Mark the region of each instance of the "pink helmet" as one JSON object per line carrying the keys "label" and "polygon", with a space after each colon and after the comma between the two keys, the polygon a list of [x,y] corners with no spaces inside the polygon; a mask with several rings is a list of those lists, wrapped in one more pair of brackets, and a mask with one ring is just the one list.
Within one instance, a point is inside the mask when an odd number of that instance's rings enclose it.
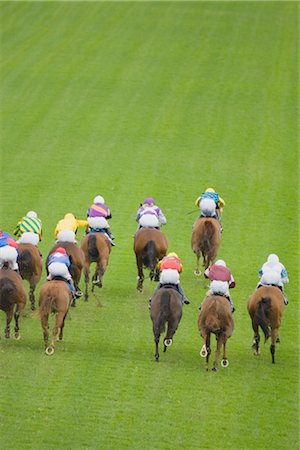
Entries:
{"label": "pink helmet", "polygon": [[60,253],[66,255],[66,250],[62,247],[57,247],[59,248],[55,249],[54,253]]}

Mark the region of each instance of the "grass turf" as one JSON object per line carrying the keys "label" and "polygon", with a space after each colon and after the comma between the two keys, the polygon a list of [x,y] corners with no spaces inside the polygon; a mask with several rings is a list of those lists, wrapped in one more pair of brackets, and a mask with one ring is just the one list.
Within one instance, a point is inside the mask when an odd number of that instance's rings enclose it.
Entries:
{"label": "grass turf", "polygon": [[[103,194],[114,215],[110,223],[118,245],[113,249],[103,289],[71,311],[65,330],[65,340],[50,359],[44,355],[40,325],[27,306],[27,315],[21,322],[21,342],[1,340],[1,448],[161,448],[254,449],[267,447],[296,449],[299,435],[298,374],[298,223],[294,208],[298,205],[297,151],[298,101],[297,78],[297,4],[292,2],[194,2],[54,3],[1,2],[1,141],[2,145],[1,204],[2,228],[10,232],[27,210],[36,209],[44,222],[44,239],[40,246],[45,257],[52,245],[55,224],[66,212],[73,212],[82,219],[95,194]],[[214,186],[226,201],[220,257],[226,260],[236,279],[237,286],[232,295],[236,307],[234,336],[228,341],[230,367],[215,374],[206,373],[198,355],[201,345],[197,330],[198,307],[206,291],[193,274],[195,259],[190,249],[191,226],[198,213],[190,213],[195,199],[207,186]],[[154,287],[147,281],[143,295],[136,291],[136,271],[132,245],[135,213],[140,202],[149,194],[154,197],[167,216],[168,224],[164,229],[172,249],[182,257],[184,268],[181,278],[183,289],[190,300],[172,346],[156,365],[154,361],[154,346],[147,304]],[[245,302],[257,283],[257,270],[270,252],[278,253],[289,271],[290,281],[287,292],[290,303],[286,310],[280,335],[282,342],[276,351],[276,365],[272,366],[268,345],[263,348],[261,358],[253,358],[250,348],[252,332]]]}

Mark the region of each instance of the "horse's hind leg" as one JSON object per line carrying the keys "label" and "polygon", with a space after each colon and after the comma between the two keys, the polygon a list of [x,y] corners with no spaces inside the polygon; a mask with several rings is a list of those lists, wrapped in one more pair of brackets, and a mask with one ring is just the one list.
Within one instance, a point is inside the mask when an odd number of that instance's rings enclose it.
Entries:
{"label": "horse's hind leg", "polygon": [[17,305],[16,310],[14,314],[15,323],[14,336],[16,340],[18,340],[20,339],[19,328],[19,320],[20,314],[24,308],[25,306],[25,301],[23,302],[19,302]]}
{"label": "horse's hind leg", "polygon": [[31,310],[35,310],[36,309],[35,304],[35,298],[34,293],[36,286],[36,284],[34,280],[34,277],[32,277],[29,282],[30,283],[29,296],[30,301],[31,305]]}
{"label": "horse's hind leg", "polygon": [[205,339],[206,353],[207,351],[206,358],[206,364],[205,366],[207,372],[208,370],[209,358],[211,353],[210,338],[210,332],[209,332],[206,337]]}
{"label": "horse's hind leg", "polygon": [[252,325],[254,333],[253,343],[252,345],[253,353],[255,356],[259,356],[260,354],[260,350],[259,346],[260,338],[258,326],[257,322],[254,320],[252,320]]}
{"label": "horse's hind leg", "polygon": [[143,289],[144,274],[143,273],[143,264],[141,256],[137,255],[136,256],[137,265],[138,271],[138,276],[137,291],[138,289],[141,293]]}
{"label": "horse's hind leg", "polygon": [[56,315],[56,322],[54,327],[53,327],[51,344],[50,345],[47,349],[48,350],[48,354],[50,355],[54,353],[54,344],[58,331],[63,325],[65,314],[64,312],[58,312]]}
{"label": "horse's hind leg", "polygon": [[155,335],[155,358],[158,363],[159,360],[159,345],[160,335]]}
{"label": "horse's hind leg", "polygon": [[48,345],[49,332],[48,315],[49,314],[44,314],[41,318],[41,323],[43,331],[43,336],[45,349],[47,349]]}
{"label": "horse's hind leg", "polygon": [[272,363],[275,364],[275,349],[276,343],[278,339],[278,328],[272,328],[271,333],[271,341],[270,350],[272,358]]}
{"label": "horse's hind leg", "polygon": [[13,304],[10,310],[6,312],[6,327],[4,331],[5,335],[5,338],[10,338],[10,324],[13,317]]}
{"label": "horse's hind leg", "polygon": [[171,322],[169,321],[166,335],[164,339],[164,352],[166,351],[168,346],[172,345],[173,341],[173,337],[178,327],[179,321],[177,318],[176,320],[175,320]]}
{"label": "horse's hind leg", "polygon": [[223,348],[223,357],[221,362],[221,366],[224,368],[228,367],[229,363],[227,357],[227,345],[226,347],[227,342],[227,338],[224,339]]}
{"label": "horse's hind leg", "polygon": [[196,254],[196,268],[194,272],[194,273],[196,276],[200,276],[201,275],[200,266],[199,268],[200,264],[200,252],[199,250]]}
{"label": "horse's hind leg", "polygon": [[219,334],[217,337],[217,344],[216,349],[215,356],[212,369],[214,371],[216,371],[218,366],[218,361],[221,348],[224,343],[225,336],[223,334]]}
{"label": "horse's hind leg", "polygon": [[84,268],[84,272],[85,286],[85,290],[84,297],[85,301],[88,301],[88,294],[89,278],[89,265],[86,265]]}
{"label": "horse's hind leg", "polygon": [[63,331],[65,323],[65,321],[67,314],[68,311],[66,311],[65,315],[64,315],[60,329],[58,340],[58,341],[62,341],[63,339]]}

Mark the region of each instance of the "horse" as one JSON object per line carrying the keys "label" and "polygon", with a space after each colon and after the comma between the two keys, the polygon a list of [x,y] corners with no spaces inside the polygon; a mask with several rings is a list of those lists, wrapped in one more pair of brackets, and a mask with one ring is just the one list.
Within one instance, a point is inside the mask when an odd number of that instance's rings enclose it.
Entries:
{"label": "horse", "polygon": [[5,338],[10,338],[10,325],[13,315],[15,320],[14,337],[18,340],[20,339],[19,326],[19,319],[20,313],[24,310],[26,302],[26,295],[21,276],[17,273],[6,266],[2,266],[4,267],[0,270],[0,309],[6,313],[6,319]]}
{"label": "horse", "polygon": [[94,290],[95,285],[100,288],[103,286],[102,279],[108,265],[109,261],[109,257],[111,250],[111,244],[109,240],[104,233],[100,232],[94,232],[86,235],[81,243],[81,248],[84,254],[85,258],[84,266],[85,288],[85,301],[88,301],[88,292],[89,278],[90,264],[94,262],[96,263],[96,266],[94,274],[92,278],[92,293]]}
{"label": "horse", "polygon": [[[47,275],[48,273],[48,264],[49,256],[59,247],[63,247],[66,251],[67,255],[69,256],[70,262],[70,266],[69,271],[72,277],[74,284],[75,289],[78,296],[82,295],[79,288],[79,284],[81,276],[82,271],[84,266],[84,255],[82,250],[76,243],[70,242],[60,242],[60,241],[56,243],[47,256],[46,265]],[[75,306],[74,300],[71,306]]]}
{"label": "horse", "polygon": [[40,280],[42,273],[42,261],[40,253],[38,248],[32,244],[28,243],[24,244],[18,244],[18,249],[19,255],[18,262],[20,274],[23,280],[27,280],[29,283],[29,297],[31,304],[31,310],[35,310],[35,296],[34,294],[36,287]]}
{"label": "horse", "polygon": [[138,278],[137,289],[141,292],[143,289],[143,284],[144,278],[143,267],[144,267],[150,270],[150,280],[159,281],[159,270],[157,267],[157,263],[167,254],[168,243],[166,238],[160,230],[155,228],[141,228],[136,234],[134,238],[134,250],[136,257],[136,261],[138,273],[137,280]]}
{"label": "horse", "polygon": [[260,342],[259,327],[261,327],[265,337],[265,343],[271,335],[271,342],[270,349],[273,365],[275,362],[275,346],[276,342],[279,342],[278,332],[280,327],[284,308],[284,297],[279,287],[275,286],[262,286],[255,290],[248,300],[247,307],[252,322],[252,326],[254,333],[254,338],[252,347],[254,355],[256,356],[260,355],[259,342]]}
{"label": "horse", "polygon": [[191,243],[192,249],[196,255],[197,259],[197,264],[195,272],[195,275],[199,276],[201,273],[199,269],[200,259],[201,253],[203,257],[203,265],[206,270],[212,262],[213,263],[216,258],[218,250],[221,240],[221,229],[220,224],[217,219],[213,218],[198,218],[193,227]]}
{"label": "horse", "polygon": [[[53,355],[54,351],[54,344],[55,338],[59,330],[58,342],[63,340],[63,332],[65,320],[68,312],[70,303],[72,296],[69,287],[65,281],[57,279],[50,280],[52,281],[47,281],[41,286],[39,298],[39,315],[43,332],[45,352],[48,356]],[[52,312],[56,315],[55,322],[52,333],[52,338],[50,346],[48,346],[49,332],[49,316]]]}
{"label": "horse", "polygon": [[157,290],[151,299],[150,316],[152,321],[155,346],[155,358],[158,363],[159,357],[159,342],[161,333],[164,332],[167,323],[167,332],[164,341],[164,353],[173,342],[173,337],[179,325],[182,315],[182,303],[180,294],[174,288],[165,286]]}
{"label": "horse", "polygon": [[217,342],[215,355],[212,370],[216,372],[218,365],[218,360],[221,348],[223,344],[223,357],[220,365],[224,368],[228,367],[229,363],[227,357],[226,345],[227,341],[231,336],[234,328],[234,324],[229,301],[225,297],[217,295],[208,295],[203,302],[201,308],[198,320],[198,327],[200,334],[204,341],[204,344],[200,351],[200,357],[206,357],[206,369],[208,372],[208,364],[211,351],[210,338],[211,340],[211,333],[215,334]]}

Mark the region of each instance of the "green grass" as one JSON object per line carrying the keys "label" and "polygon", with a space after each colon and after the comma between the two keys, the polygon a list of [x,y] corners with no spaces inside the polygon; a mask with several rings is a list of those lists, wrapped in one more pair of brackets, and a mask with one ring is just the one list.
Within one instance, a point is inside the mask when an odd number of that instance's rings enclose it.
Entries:
{"label": "green grass", "polygon": [[[94,195],[103,194],[114,215],[110,223],[118,245],[112,251],[103,289],[71,311],[65,327],[65,340],[50,359],[44,355],[40,323],[29,311],[29,301],[21,326],[20,342],[0,340],[0,449],[114,449],[137,448],[154,449],[194,448],[209,449],[296,449],[299,445],[298,259],[299,255],[298,208],[298,70],[298,5],[293,2],[42,2],[1,2],[1,227],[10,232],[27,210],[36,210],[43,220],[45,235],[40,247],[45,257],[52,245],[55,225],[68,211],[83,219]],[[198,307],[206,292],[193,274],[195,258],[190,248],[191,226],[198,213],[189,214],[196,198],[207,186],[215,187],[226,202],[223,219],[224,232],[219,254],[231,269],[238,285],[232,294],[235,305],[235,332],[228,345],[229,369],[206,373],[198,352],[202,344],[197,331]],[[166,233],[172,250],[183,258],[182,286],[191,303],[185,310],[173,346],[154,363],[154,346],[147,302],[155,286],[147,280],[143,294],[136,292],[136,270],[131,238],[136,228],[134,220],[139,203],[151,194],[167,215]],[[286,290],[290,302],[284,315],[274,367],[267,344],[258,359],[251,354],[252,331],[245,304],[257,281],[257,271],[270,252],[278,253],[289,273],[290,283]],[[4,313],[0,315],[0,327],[4,329]]]}

